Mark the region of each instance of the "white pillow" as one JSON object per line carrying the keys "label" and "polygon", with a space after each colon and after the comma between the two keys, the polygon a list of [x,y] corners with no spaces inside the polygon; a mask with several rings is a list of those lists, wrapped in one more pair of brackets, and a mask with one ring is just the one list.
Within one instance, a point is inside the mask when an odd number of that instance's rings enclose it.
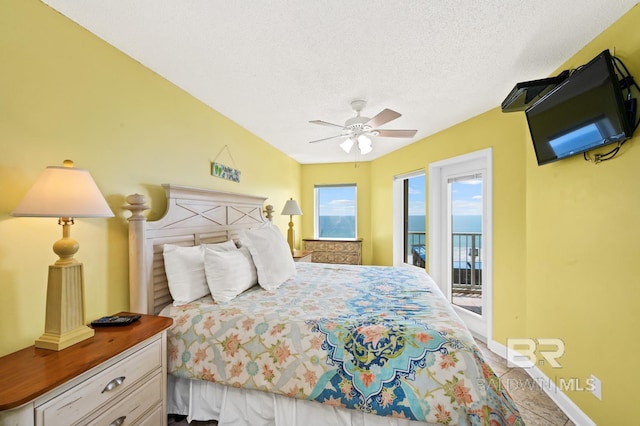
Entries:
{"label": "white pillow", "polygon": [[269,223],[268,225],[258,228],[245,231],[241,236],[241,245],[247,247],[250,252],[257,270],[258,280],[259,285],[269,291],[274,290],[284,282],[290,278],[296,275],[296,267],[288,244],[277,227]]}
{"label": "white pillow", "polygon": [[229,240],[221,243],[209,244],[203,244],[204,248],[209,248],[213,250],[220,251],[232,251],[237,249],[238,248],[233,240]]}
{"label": "white pillow", "polygon": [[[169,290],[173,299],[174,306],[180,306],[191,302],[209,294],[209,289],[206,280],[204,265],[204,248],[201,246],[184,247],[170,244],[165,244],[163,248],[163,254],[166,274],[168,282]],[[206,246],[212,250],[236,250],[236,247],[232,240],[227,242],[218,244],[207,244]]]}
{"label": "white pillow", "polygon": [[239,249],[231,251],[215,251],[208,248],[204,248],[204,265],[206,278],[210,292],[216,302],[227,302],[231,300],[241,293],[257,284],[257,272],[249,251],[245,246]]}

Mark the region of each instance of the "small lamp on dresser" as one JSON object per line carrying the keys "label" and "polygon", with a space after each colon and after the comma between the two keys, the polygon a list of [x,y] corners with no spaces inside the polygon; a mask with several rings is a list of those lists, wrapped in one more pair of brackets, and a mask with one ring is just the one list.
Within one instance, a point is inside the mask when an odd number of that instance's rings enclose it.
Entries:
{"label": "small lamp on dresser", "polygon": [[62,238],[53,244],[53,251],[60,257],[55,263],[49,266],[44,334],[34,342],[36,347],[58,351],[84,340],[94,335],[94,330],[86,326],[85,319],[83,266],[73,257],[79,248],[78,242],[70,238],[70,230],[75,218],[110,217],[114,215],[88,171],[83,169],[74,168],[72,161],[66,160],[63,167],[51,166],[45,169],[13,212],[12,216],[37,217],[57,217],[63,233]]}
{"label": "small lamp on dresser", "polygon": [[285,205],[280,215],[289,215],[290,217],[288,232],[287,237],[287,241],[290,247],[292,255],[294,251],[295,237],[294,225],[292,219],[292,215],[302,215],[302,212],[296,201],[292,199],[286,201]]}

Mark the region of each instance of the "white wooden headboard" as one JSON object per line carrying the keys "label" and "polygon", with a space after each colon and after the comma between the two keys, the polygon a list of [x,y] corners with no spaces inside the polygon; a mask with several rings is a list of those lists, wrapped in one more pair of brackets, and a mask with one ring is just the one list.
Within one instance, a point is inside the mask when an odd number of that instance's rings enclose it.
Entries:
{"label": "white wooden headboard", "polygon": [[269,205],[265,207],[266,218],[263,214],[263,205],[266,198],[255,196],[165,184],[164,187],[167,199],[167,209],[165,215],[157,221],[148,221],[142,213],[149,208],[143,195],[134,194],[127,197],[127,204],[123,207],[133,212],[129,219],[129,267],[130,311],[139,313],[156,314],[166,305],[172,302],[164,268],[163,245],[167,243],[186,246],[221,242],[237,238],[242,230],[254,228],[270,219],[273,207]]}

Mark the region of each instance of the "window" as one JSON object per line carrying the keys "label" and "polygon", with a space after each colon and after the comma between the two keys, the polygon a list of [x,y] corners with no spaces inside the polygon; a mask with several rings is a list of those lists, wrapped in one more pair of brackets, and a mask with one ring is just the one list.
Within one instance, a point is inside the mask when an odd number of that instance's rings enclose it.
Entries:
{"label": "window", "polygon": [[404,216],[405,220],[404,239],[405,258],[407,262],[420,267],[425,268],[426,258],[426,226],[425,205],[426,201],[425,182],[425,175],[420,175],[404,179]]}
{"label": "window", "polygon": [[356,212],[357,214],[356,201],[356,184],[346,184],[344,185],[319,185],[315,186],[315,237],[318,239],[355,239],[357,235]]}
{"label": "window", "polygon": [[425,173],[421,170],[394,178],[394,265],[409,264],[425,268],[427,261],[426,256],[427,252],[426,239],[426,206]]}

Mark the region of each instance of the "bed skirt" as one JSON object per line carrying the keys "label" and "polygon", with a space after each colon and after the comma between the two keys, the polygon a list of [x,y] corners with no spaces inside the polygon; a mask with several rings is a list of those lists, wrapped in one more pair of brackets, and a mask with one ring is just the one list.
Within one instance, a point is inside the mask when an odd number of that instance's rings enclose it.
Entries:
{"label": "bed skirt", "polygon": [[301,425],[310,426],[342,425],[349,426],[425,426],[425,423],[403,419],[379,416],[305,400],[254,390],[230,387],[210,382],[181,378],[169,375],[168,380],[167,406],[169,414],[187,415],[187,421],[217,420],[219,426],[297,426]]}

